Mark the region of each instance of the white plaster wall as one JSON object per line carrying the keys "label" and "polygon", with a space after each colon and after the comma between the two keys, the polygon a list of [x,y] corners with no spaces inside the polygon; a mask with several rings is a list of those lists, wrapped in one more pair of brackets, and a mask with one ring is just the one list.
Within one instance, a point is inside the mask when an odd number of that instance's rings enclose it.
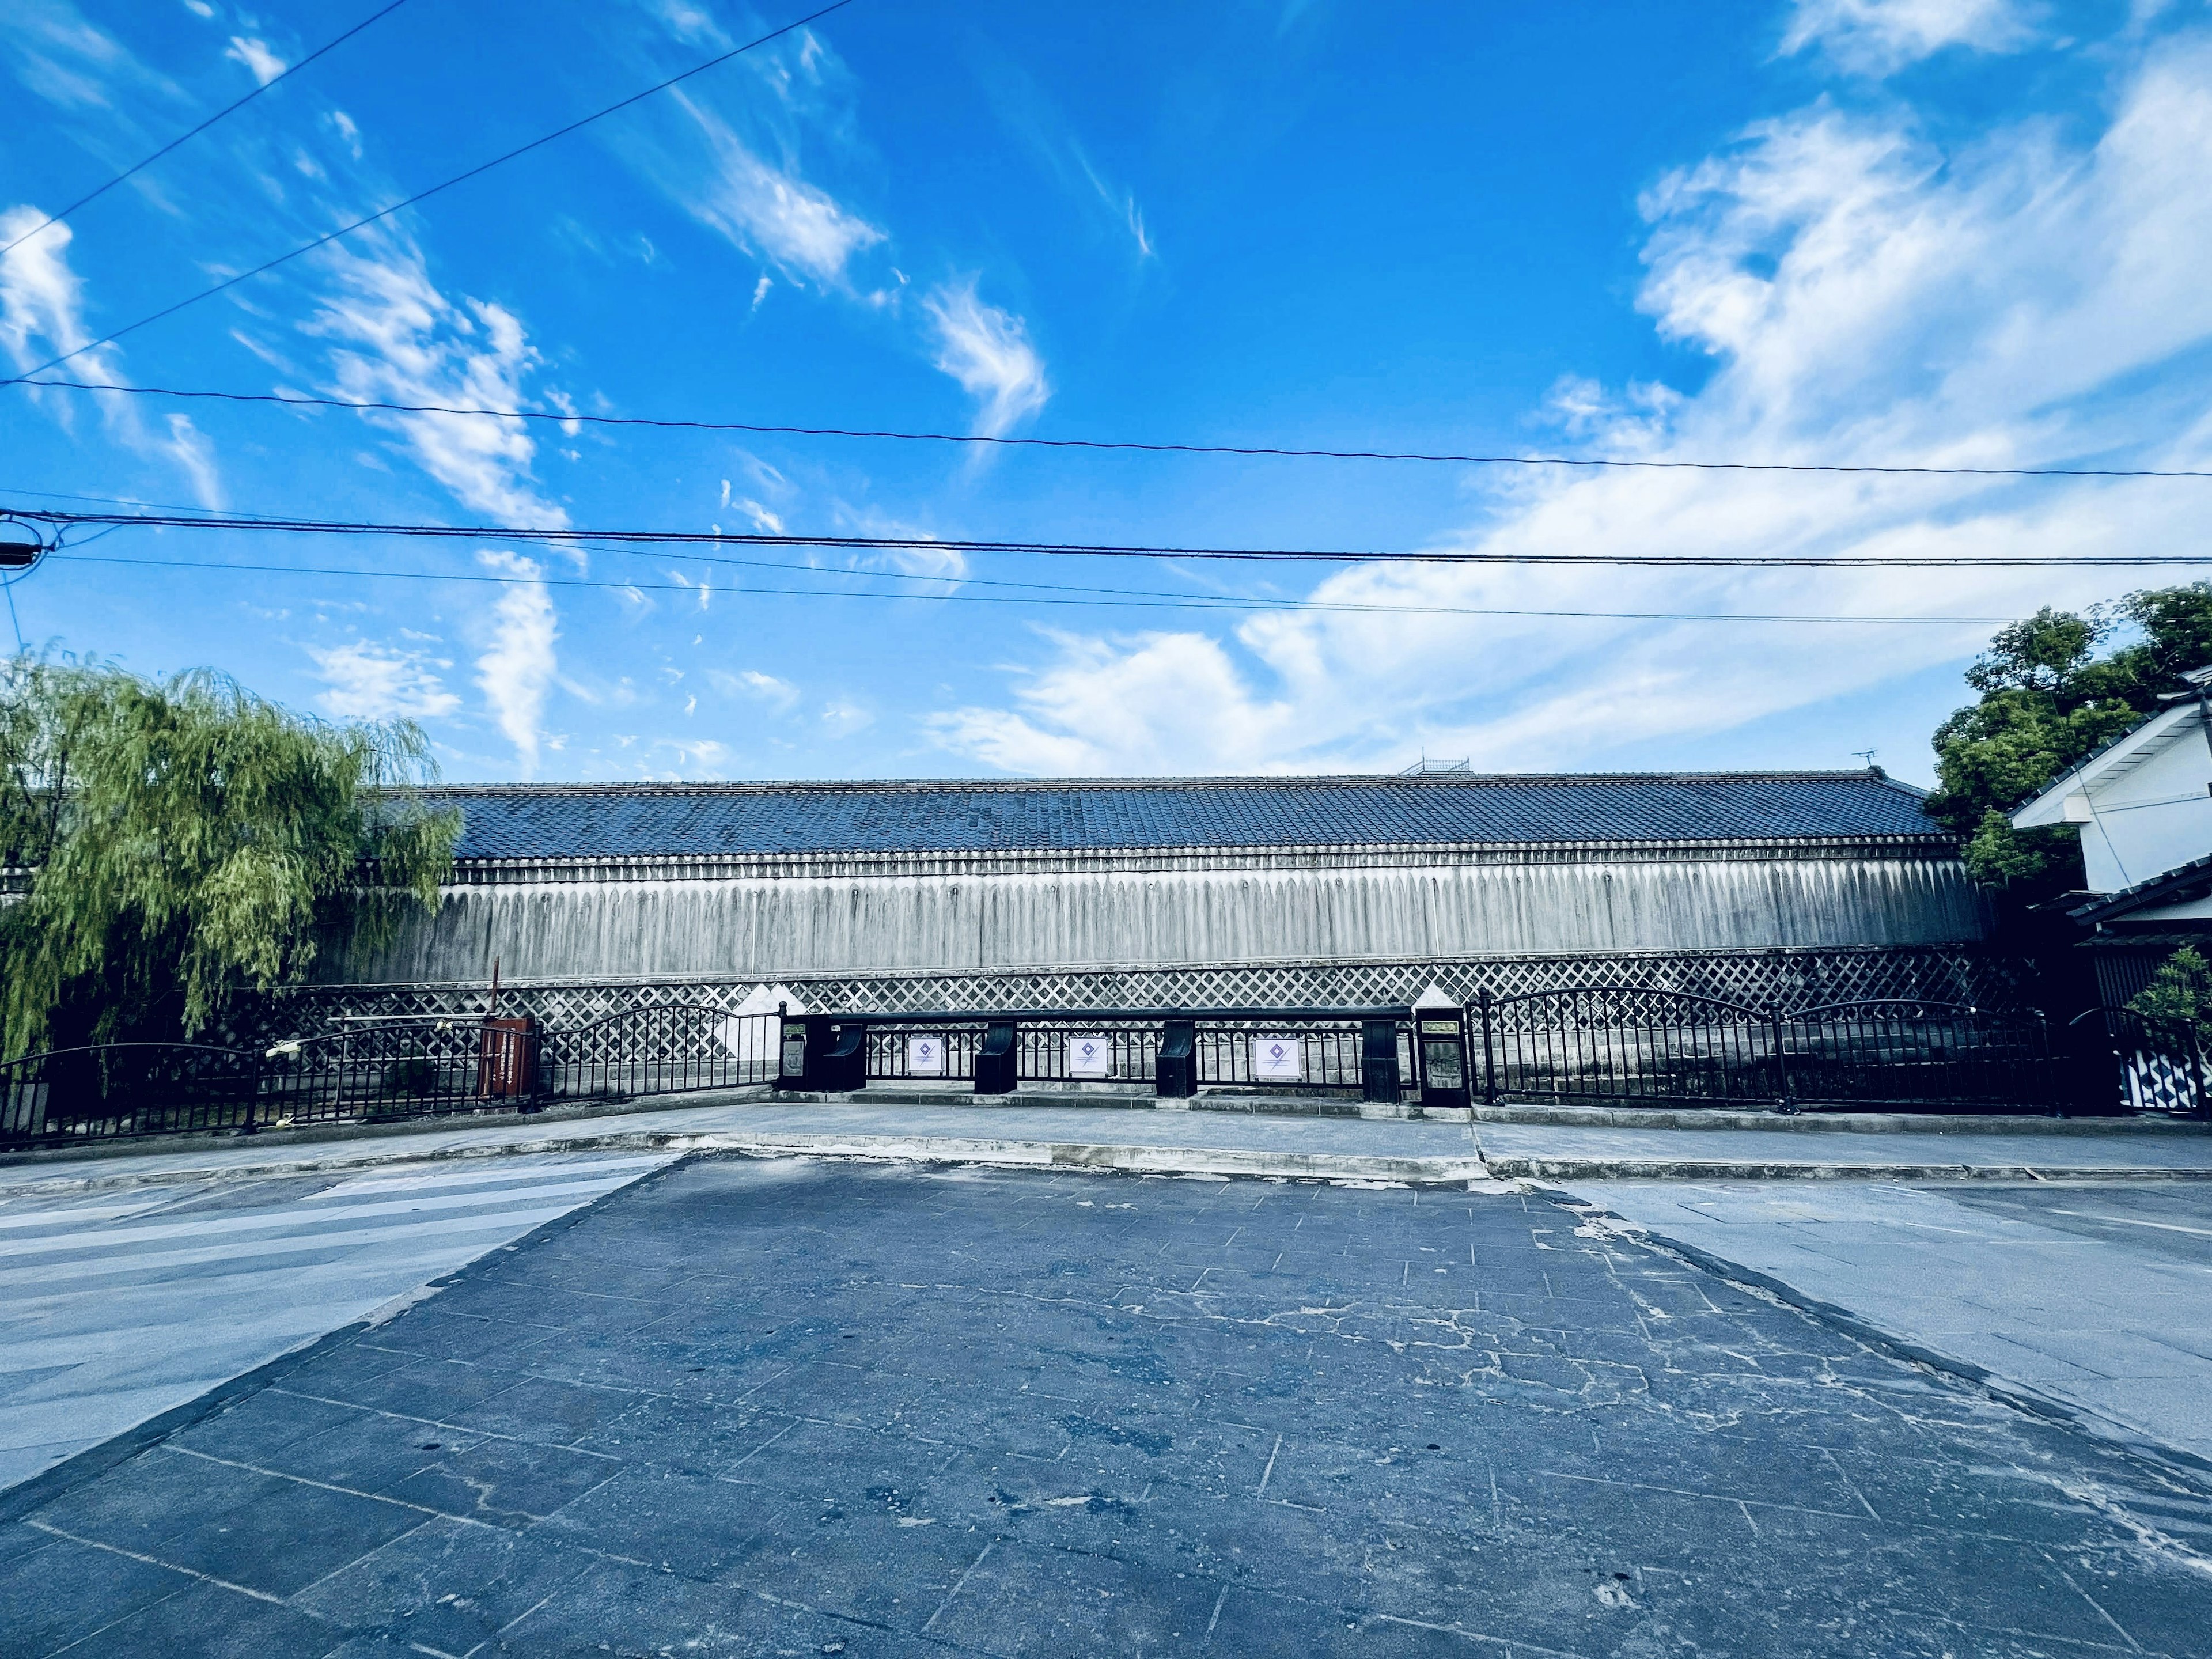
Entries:
{"label": "white plaster wall", "polygon": [[1308,870],[1224,870],[522,884],[453,888],[435,919],[416,915],[381,951],[326,951],[318,978],[360,983],[484,978],[495,955],[511,979],[727,974],[783,977],[868,972],[1191,965],[1235,962],[1463,957],[1519,953],[1947,944],[1981,938],[1982,904],[1955,861],[1841,859],[1452,866]]}
{"label": "white plaster wall", "polygon": [[2200,731],[2192,727],[2142,764],[2117,777],[2095,781],[2087,790],[2094,816],[2080,830],[2089,890],[2112,893],[2212,854],[2212,751]]}

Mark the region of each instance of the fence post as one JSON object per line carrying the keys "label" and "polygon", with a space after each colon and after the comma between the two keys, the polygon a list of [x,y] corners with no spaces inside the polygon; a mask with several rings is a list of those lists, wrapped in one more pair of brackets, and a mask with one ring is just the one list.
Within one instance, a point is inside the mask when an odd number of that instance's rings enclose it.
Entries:
{"label": "fence post", "polygon": [[1795,1108],[1792,1096],[1791,1078],[1787,1061],[1785,1031],[1778,1006],[1770,1006],[1768,1012],[1771,1048],[1776,1070],[1776,1111],[1784,1114],[1794,1113]]}
{"label": "fence post", "polygon": [[1483,1093],[1486,1106],[1494,1106],[1497,1100],[1496,1073],[1493,1034],[1493,993],[1486,987],[1478,992],[1478,1000],[1482,1030],[1484,1072]]}
{"label": "fence post", "polygon": [[2212,1117],[2212,1078],[2205,1078],[2205,1036],[2195,1020],[2190,1020],[2190,1047],[2197,1054],[2197,1106],[2189,1117]]}

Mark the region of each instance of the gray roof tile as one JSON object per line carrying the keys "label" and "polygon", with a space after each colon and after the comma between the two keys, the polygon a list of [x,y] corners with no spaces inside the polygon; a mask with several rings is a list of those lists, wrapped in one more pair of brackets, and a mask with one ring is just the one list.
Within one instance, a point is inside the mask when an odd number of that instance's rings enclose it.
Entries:
{"label": "gray roof tile", "polygon": [[911,854],[1486,842],[1515,843],[1936,836],[1943,833],[1923,814],[1919,791],[1870,773],[1833,773],[1362,777],[689,785],[486,786],[429,791],[465,811],[460,856],[470,859],[699,857],[880,852]]}

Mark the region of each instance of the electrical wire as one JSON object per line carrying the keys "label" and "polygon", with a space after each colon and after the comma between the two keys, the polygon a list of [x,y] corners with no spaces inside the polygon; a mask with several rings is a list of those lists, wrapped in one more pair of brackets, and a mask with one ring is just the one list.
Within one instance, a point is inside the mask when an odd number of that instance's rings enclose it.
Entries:
{"label": "electrical wire", "polygon": [[2011,478],[2212,479],[2212,470],[2172,468],[2019,467],[1689,460],[1206,444],[1168,441],[1016,436],[663,417],[595,415],[538,408],[509,409],[343,398],[295,393],[242,392],[24,377],[0,383],[83,392],[371,413],[426,414],[609,428],[905,441],[1003,447],[1167,454],[1596,469]]}
{"label": "electrical wire", "polygon": [[230,115],[403,5],[406,0],[391,0],[390,3],[304,57],[182,134],[0,247],[0,258],[82,209]]}
{"label": "electrical wire", "polygon": [[[694,597],[719,591],[732,597],[770,596],[1010,605],[1040,603],[1025,596],[757,586],[714,590],[684,582],[637,582],[553,575],[404,571],[72,554],[63,550],[49,556],[49,562],[346,578],[553,587],[634,592],[675,592]],[[1701,623],[1814,623],[1999,627],[2016,619],[2009,617],[1630,611],[1366,604],[1208,596],[1190,599],[1066,599],[1052,602],[1078,607],[1330,612]],[[955,577],[899,577],[908,580],[962,581]],[[892,575],[889,573],[824,572],[828,574]]]}
{"label": "electrical wire", "polygon": [[832,0],[830,4],[482,163],[173,303],[8,380],[0,380],[0,385],[15,384],[107,344],[416,204],[568,135],[690,78],[803,27],[851,3],[854,0]]}
{"label": "electrical wire", "polygon": [[872,550],[909,550],[1274,562],[1694,568],[2129,568],[2212,565],[2212,553],[2051,556],[1725,555],[1466,551],[1395,551],[1002,541],[918,536],[868,537],[817,534],[430,525],[187,513],[100,514],[17,507],[15,516],[55,524],[129,524],[146,527],[429,539],[496,540],[557,546],[586,543],[665,546],[815,547]]}

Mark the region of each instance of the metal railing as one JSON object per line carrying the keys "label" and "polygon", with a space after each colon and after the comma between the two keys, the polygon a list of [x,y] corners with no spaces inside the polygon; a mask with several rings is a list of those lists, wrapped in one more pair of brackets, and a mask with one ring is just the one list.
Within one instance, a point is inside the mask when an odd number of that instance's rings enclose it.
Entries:
{"label": "metal railing", "polygon": [[1632,988],[1600,988],[1480,999],[1468,1011],[1471,1044],[1484,1100],[1594,1100],[1806,1109],[1851,1105],[1971,1109],[2057,1110],[2069,1093],[2044,1016],[2033,1011],[1990,1011],[1960,1004],[1889,999],[1830,1003],[1784,1013],[1693,994]]}
{"label": "metal railing", "polygon": [[1155,1085],[1164,1036],[1172,1024],[1194,1026],[1194,1082],[1206,1088],[1299,1091],[1357,1091],[1363,1087],[1363,1035],[1366,1023],[1380,1019],[1395,1025],[1400,1078],[1414,1074],[1407,1008],[1372,1009],[1289,1008],[1268,1009],[1047,1011],[839,1015],[835,1028],[863,1027],[867,1083],[973,1083],[988,1030],[994,1025],[1013,1027],[1014,1081],[1052,1085],[1093,1084],[1150,1090]]}
{"label": "metal railing", "polygon": [[[1466,1098],[1480,1103],[1553,1101],[1797,1109],[1855,1107],[2212,1113],[2212,1066],[2193,1025],[2096,1009],[2052,1032],[2040,1014],[1929,1000],[1863,1000],[1775,1011],[1684,993],[1616,986],[1479,998],[1464,1011]],[[357,1019],[256,1052],[192,1043],[124,1043],[58,1049],[0,1063],[0,1146],[64,1145],[125,1137],[534,1109],[555,1101],[659,1096],[778,1082],[786,1086],[783,1018],[696,1003],[643,1005],[565,1027],[466,1017]],[[1334,1094],[1391,1101],[1424,1084],[1411,1009],[1308,1007],[997,1012],[810,1016],[842,1054],[840,1090],[890,1083],[983,1090],[1024,1085],[1171,1091]]]}

